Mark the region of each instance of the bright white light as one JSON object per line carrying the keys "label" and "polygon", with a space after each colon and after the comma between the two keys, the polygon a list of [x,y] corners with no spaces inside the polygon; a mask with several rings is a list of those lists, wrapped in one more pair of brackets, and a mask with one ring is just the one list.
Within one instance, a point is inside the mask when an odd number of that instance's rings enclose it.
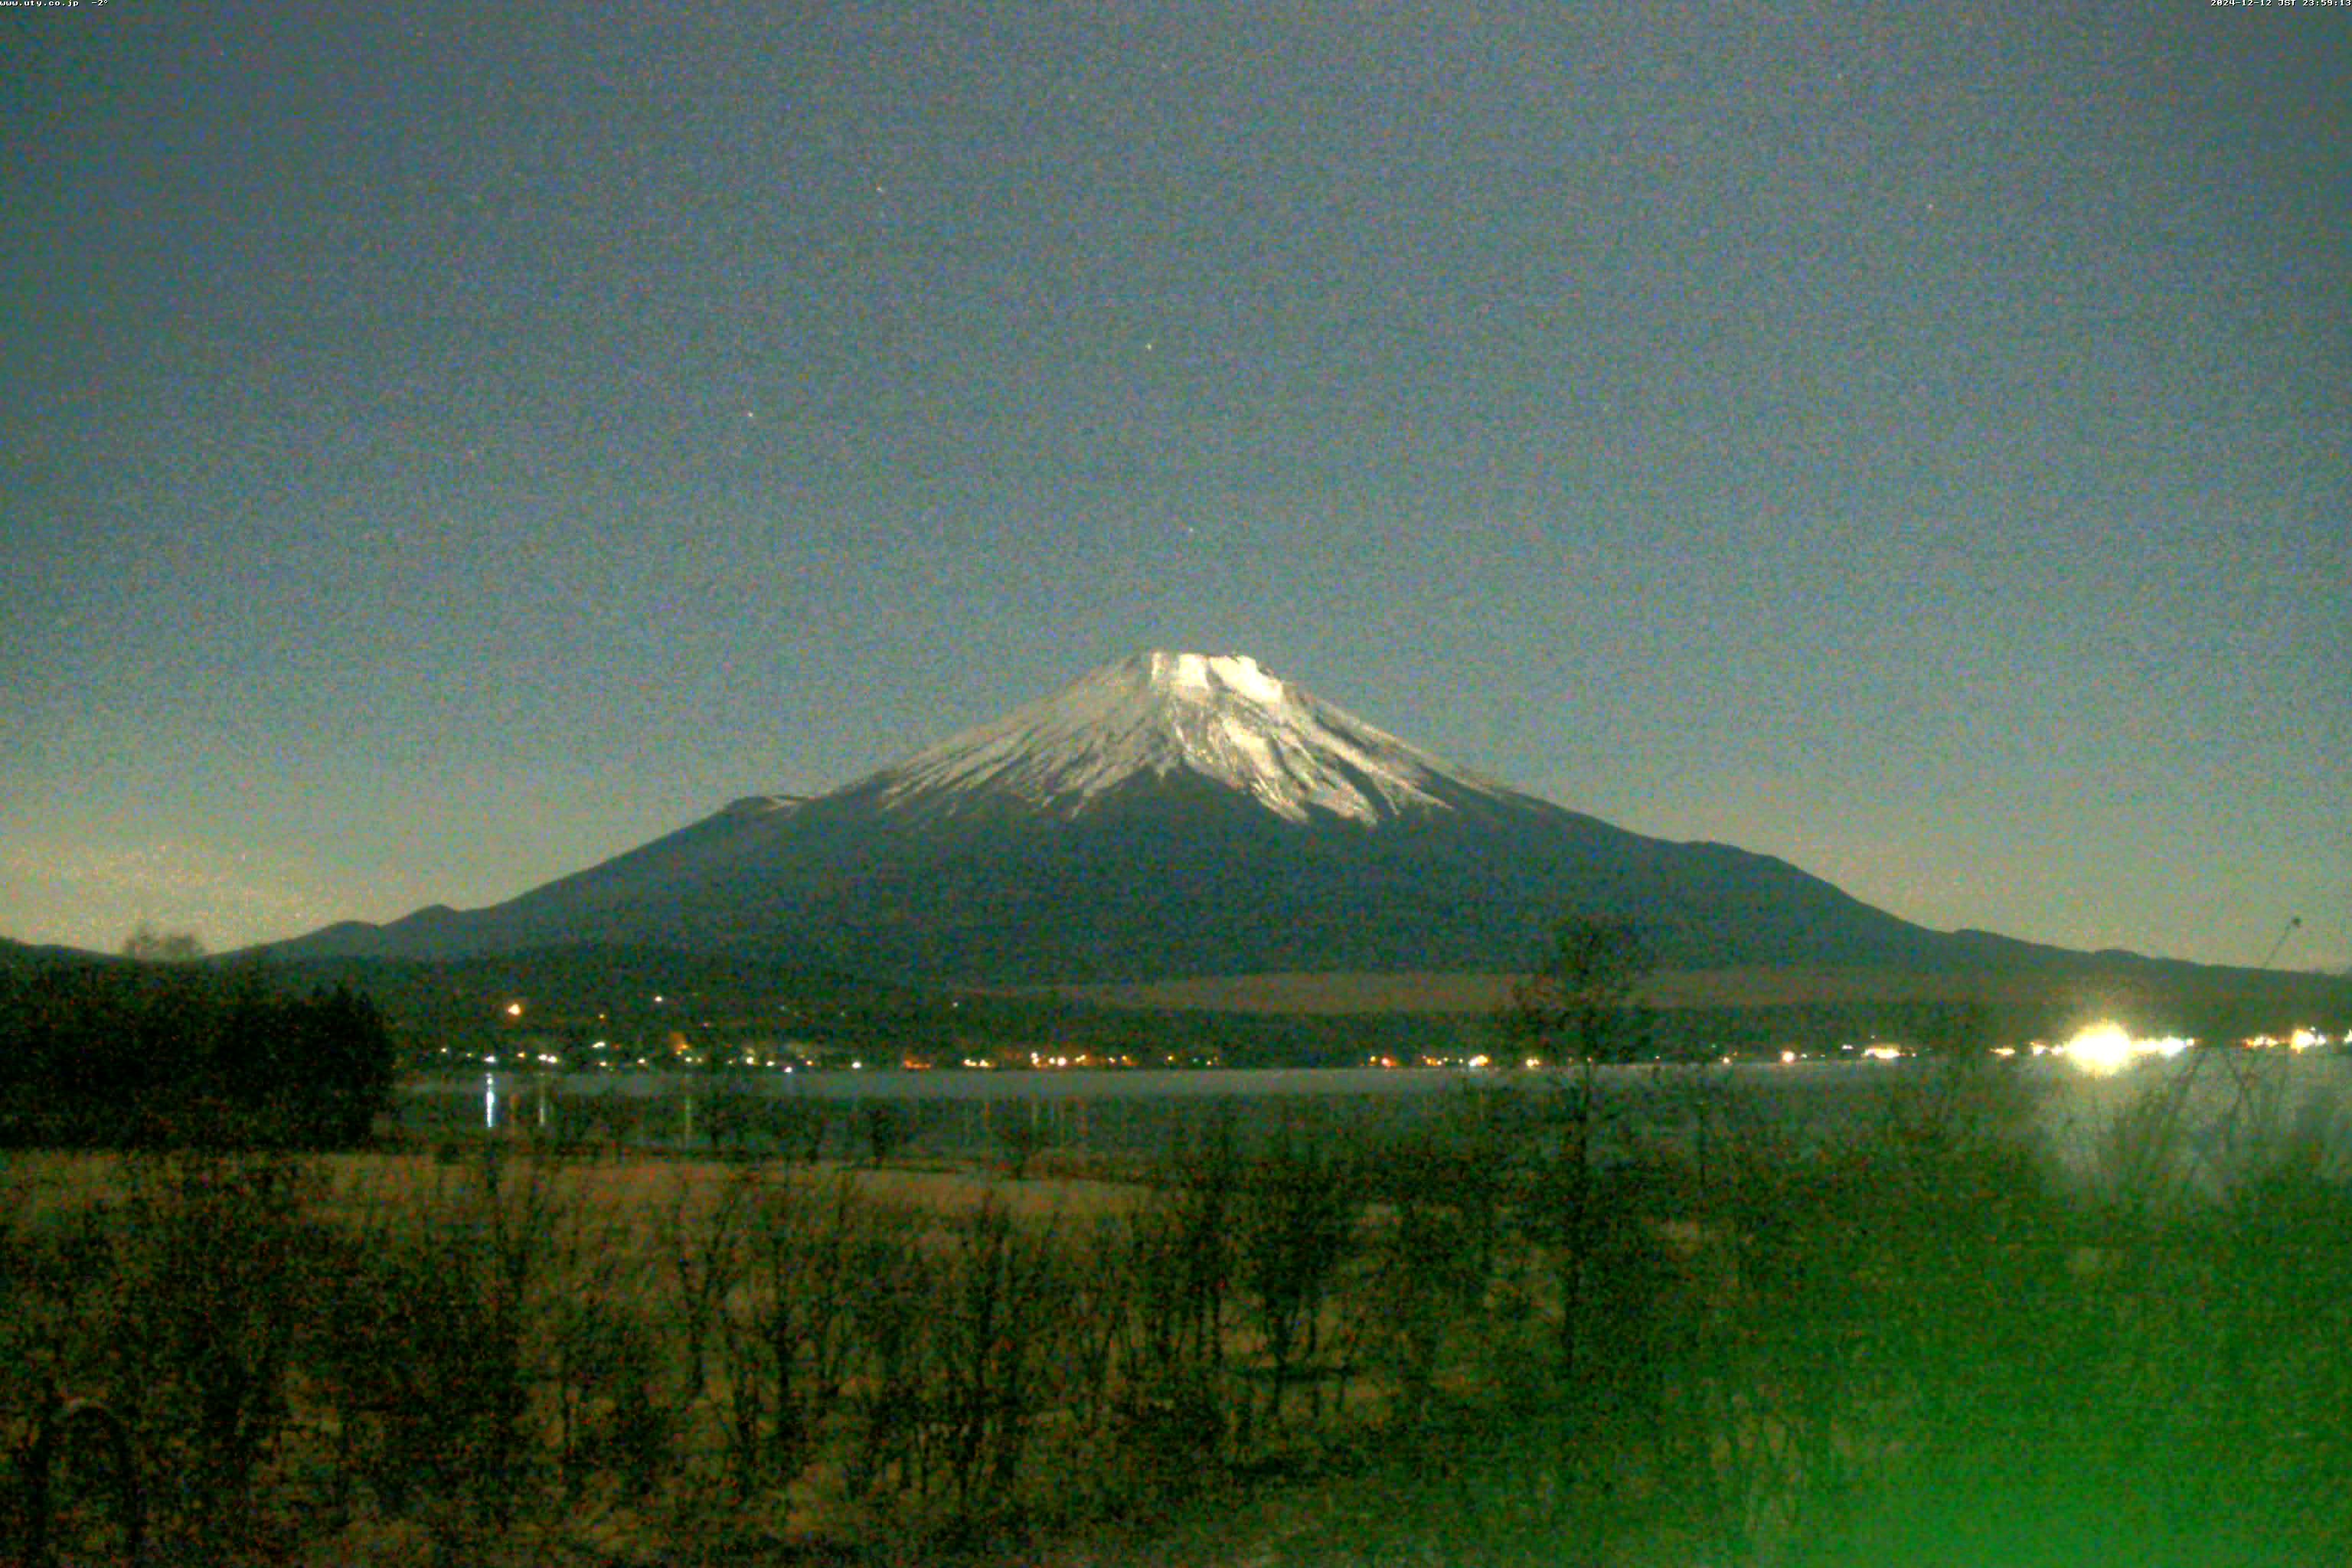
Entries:
{"label": "bright white light", "polygon": [[2111,1021],[2100,1021],[2080,1030],[2061,1047],[2070,1062],[2079,1069],[2095,1076],[2105,1076],[2122,1070],[2134,1057],[2132,1039],[2120,1026]]}
{"label": "bright white light", "polygon": [[1903,1054],[1902,1050],[1896,1047],[1885,1045],[1874,1045],[1865,1048],[1864,1055],[1874,1059],[1885,1061],[1899,1059]]}
{"label": "bright white light", "polygon": [[2191,1038],[2175,1036],[2135,1037],[2113,1020],[2101,1020],[2086,1026],[2057,1049],[2079,1070],[2096,1076],[2113,1075],[2146,1057],[2175,1058],[2196,1043]]}

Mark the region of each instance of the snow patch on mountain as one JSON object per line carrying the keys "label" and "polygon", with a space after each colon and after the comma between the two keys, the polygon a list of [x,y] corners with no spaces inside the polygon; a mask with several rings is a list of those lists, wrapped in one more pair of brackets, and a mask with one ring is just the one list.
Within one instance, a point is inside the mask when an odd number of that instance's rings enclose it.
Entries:
{"label": "snow patch on mountain", "polygon": [[1305,823],[1317,809],[1371,824],[1416,810],[1452,810],[1440,786],[1492,795],[1499,789],[1276,678],[1247,657],[1151,650],[1097,669],[1053,695],[960,733],[875,776],[885,806],[954,809],[974,797],[1010,795],[1027,806],[1074,817],[1110,790],[1139,775],[1196,774],[1247,794],[1286,820]]}
{"label": "snow patch on mountain", "polygon": [[806,805],[809,797],[800,795],[758,795],[737,798],[721,810],[720,816],[732,818],[751,818],[779,817],[792,815]]}

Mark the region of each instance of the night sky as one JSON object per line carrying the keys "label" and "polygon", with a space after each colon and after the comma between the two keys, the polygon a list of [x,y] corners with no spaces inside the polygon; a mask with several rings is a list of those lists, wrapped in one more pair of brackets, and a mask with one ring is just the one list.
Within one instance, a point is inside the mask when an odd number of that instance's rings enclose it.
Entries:
{"label": "night sky", "polygon": [[2352,9],[2132,5],[1625,7],[1385,2],[669,6],[115,4],[0,12],[0,935],[110,949],[143,917],[226,949],[343,919],[499,900],[756,794],[824,790],[1143,647],[1236,652],[1452,760],[1634,830],[1774,852],[1905,918],[2063,943],[2251,963],[2300,915],[2284,964],[2352,963]]}

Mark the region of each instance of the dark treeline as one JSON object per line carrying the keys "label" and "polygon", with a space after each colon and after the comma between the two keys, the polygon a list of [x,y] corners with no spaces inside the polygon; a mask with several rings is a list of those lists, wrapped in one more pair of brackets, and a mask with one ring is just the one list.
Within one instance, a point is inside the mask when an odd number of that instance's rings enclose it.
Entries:
{"label": "dark treeline", "polygon": [[107,962],[50,963],[0,973],[0,1144],[25,1147],[251,1146],[325,1149],[362,1144],[387,1102],[394,1079],[394,1047],[383,1020],[371,1001],[344,988],[288,994],[262,967]]}

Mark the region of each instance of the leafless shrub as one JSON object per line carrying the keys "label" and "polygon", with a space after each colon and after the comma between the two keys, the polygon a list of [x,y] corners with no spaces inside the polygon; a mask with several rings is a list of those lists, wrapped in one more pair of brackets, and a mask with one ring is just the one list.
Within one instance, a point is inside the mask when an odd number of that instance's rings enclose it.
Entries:
{"label": "leafless shrub", "polygon": [[51,1397],[28,1444],[18,1458],[21,1497],[16,1500],[17,1557],[27,1568],[52,1568],[61,1541],[79,1562],[100,1559],[136,1562],[142,1557],[146,1538],[147,1505],[137,1449],[129,1427],[104,1404],[92,1399]]}
{"label": "leafless shrub", "polygon": [[927,1249],[917,1241],[926,1227],[912,1211],[879,1208],[870,1232],[858,1239],[852,1276],[859,1286],[850,1306],[850,1356],[846,1399],[858,1428],[845,1468],[846,1486],[853,1496],[870,1496],[887,1485],[920,1493],[929,1487],[933,1462],[928,1404],[932,1310],[939,1272]]}
{"label": "leafless shrub", "polygon": [[115,1302],[113,1384],[123,1414],[159,1468],[178,1478],[187,1507],[184,1521],[208,1551],[223,1550],[249,1516],[248,1497],[255,1472],[290,1419],[287,1383],[320,1248],[304,1212],[311,1189],[301,1166],[289,1158],[240,1156],[190,1151],[134,1162],[122,1219],[137,1244],[125,1259],[128,1276]]}
{"label": "leafless shrub", "polygon": [[866,1102],[859,1113],[859,1123],[872,1166],[878,1168],[907,1142],[912,1129],[912,1118],[907,1108],[894,1100],[877,1098]]}
{"label": "leafless shrub", "polygon": [[705,1185],[681,1173],[672,1178],[669,1200],[661,1210],[656,1225],[656,1243],[672,1295],[673,1318],[682,1341],[685,1382],[684,1403],[690,1405],[702,1398],[708,1386],[712,1337],[723,1301],[742,1282],[742,1240],[752,1188],[743,1181],[730,1181],[713,1195]]}
{"label": "leafless shrub", "polygon": [[1313,1363],[1320,1349],[1324,1310],[1351,1244],[1355,1212],[1352,1174],[1327,1146],[1286,1130],[1281,1139],[1247,1169],[1241,1190],[1239,1275],[1265,1349],[1267,1392],[1265,1418],[1279,1426],[1286,1393],[1294,1378]]}
{"label": "leafless shrub", "polygon": [[744,1217],[747,1288],[735,1295],[722,1322],[721,1344],[729,1394],[726,1418],[731,1468],[740,1492],[790,1480],[814,1458],[822,1429],[838,1405],[850,1367],[852,1307],[861,1287],[854,1273],[870,1256],[871,1214],[846,1176],[826,1184],[790,1180],[762,1184],[751,1199]]}
{"label": "leafless shrub", "polygon": [[1394,1386],[1394,1421],[1409,1430],[1420,1427],[1428,1416],[1441,1366],[1460,1326],[1482,1309],[1495,1240],[1496,1212],[1490,1201],[1500,1186],[1469,1169],[1442,1140],[1425,1135],[1396,1144],[1379,1160],[1369,1190],[1381,1210],[1369,1245],[1370,1265],[1360,1295],[1360,1336]]}
{"label": "leafless shrub", "polygon": [[992,1194],[978,1210],[953,1224],[936,1337],[943,1455],[959,1509],[969,1511],[1002,1500],[1010,1492],[1040,1405],[1047,1347],[1061,1337],[1063,1270],[1057,1267],[1057,1234],[1050,1227],[1037,1231],[1016,1221]]}

